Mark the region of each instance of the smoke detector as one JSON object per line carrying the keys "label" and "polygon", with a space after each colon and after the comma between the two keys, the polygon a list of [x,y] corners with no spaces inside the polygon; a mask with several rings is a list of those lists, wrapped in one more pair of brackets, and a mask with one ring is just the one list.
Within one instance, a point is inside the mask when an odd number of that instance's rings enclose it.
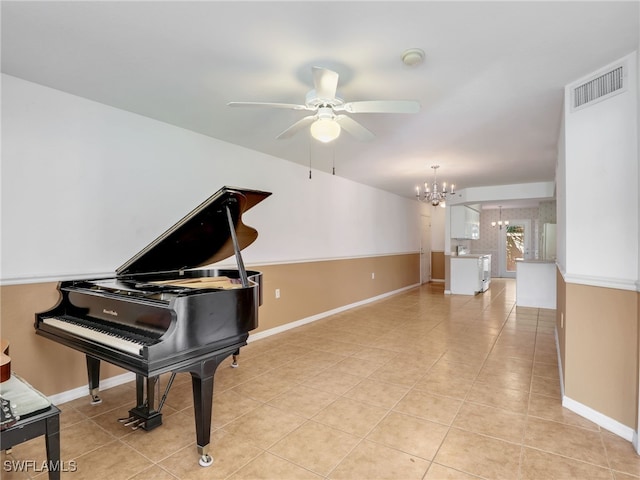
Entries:
{"label": "smoke detector", "polygon": [[424,59],[425,53],[423,50],[416,48],[405,50],[402,55],[402,60],[405,65],[412,67],[416,66],[422,63]]}

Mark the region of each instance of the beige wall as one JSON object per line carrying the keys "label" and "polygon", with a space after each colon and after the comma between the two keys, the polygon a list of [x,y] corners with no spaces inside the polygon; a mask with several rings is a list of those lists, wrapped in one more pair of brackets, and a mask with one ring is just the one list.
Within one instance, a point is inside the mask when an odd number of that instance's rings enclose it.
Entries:
{"label": "beige wall", "polygon": [[431,256],[431,280],[445,280],[445,256],[443,251],[432,251]]}
{"label": "beige wall", "polygon": [[[562,282],[559,277],[557,320],[563,370],[565,396],[601,413],[634,430],[637,424],[638,388],[638,292]],[[564,314],[564,329],[561,324],[561,314]]]}
{"label": "beige wall", "polygon": [[[4,286],[0,287],[0,313],[2,338],[9,341],[12,372],[16,373],[46,395],[57,394],[87,384],[87,373],[84,355],[76,351],[36,335],[34,325],[36,313],[50,310],[59,300],[56,282]],[[101,378],[107,378],[126,372],[112,365],[104,364],[101,369]]]}
{"label": "beige wall", "polygon": [[[420,283],[419,253],[410,254],[370,257],[351,259],[266,266],[252,266],[251,268],[263,272],[263,304],[260,310],[260,325],[256,332],[267,330],[298,320],[371,298],[392,291]],[[275,288],[280,290],[280,299],[275,299]],[[372,280],[372,273],[376,276]]]}
{"label": "beige wall", "polygon": [[[564,326],[564,317],[566,310],[566,284],[560,271],[556,266],[556,327],[558,339],[558,344],[563,380],[565,379],[566,349],[565,345],[566,341],[566,336]],[[564,388],[564,383],[561,387]]]}
{"label": "beige wall", "polygon": [[[263,331],[410,286],[419,284],[419,253],[327,261],[248,267],[263,272],[263,304],[260,310],[260,327],[253,333]],[[58,394],[88,384],[84,355],[71,349],[36,335],[34,331],[35,314],[51,309],[58,300],[57,283],[48,283],[2,286],[0,292],[1,336],[10,341],[10,352],[13,370],[46,395]],[[108,378],[126,372],[119,368],[103,363],[101,378]],[[280,289],[281,299],[275,299],[275,288]],[[376,279],[370,278],[373,272]]]}

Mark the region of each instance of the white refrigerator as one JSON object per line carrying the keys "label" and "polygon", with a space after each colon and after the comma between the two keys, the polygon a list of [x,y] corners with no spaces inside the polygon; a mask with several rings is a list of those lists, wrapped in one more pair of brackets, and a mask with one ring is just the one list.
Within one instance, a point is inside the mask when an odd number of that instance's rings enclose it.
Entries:
{"label": "white refrigerator", "polygon": [[548,223],[543,224],[542,243],[542,260],[556,260],[556,224]]}

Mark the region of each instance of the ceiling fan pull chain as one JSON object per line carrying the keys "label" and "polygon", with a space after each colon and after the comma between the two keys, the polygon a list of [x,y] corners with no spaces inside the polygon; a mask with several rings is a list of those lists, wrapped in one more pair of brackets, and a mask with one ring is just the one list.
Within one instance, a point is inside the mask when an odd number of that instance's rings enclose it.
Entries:
{"label": "ceiling fan pull chain", "polygon": [[334,176],[335,174],[335,144],[333,144],[332,149],[332,172]]}
{"label": "ceiling fan pull chain", "polygon": [[312,141],[310,135],[309,137],[309,179],[312,179],[312,166],[311,168],[312,160]]}

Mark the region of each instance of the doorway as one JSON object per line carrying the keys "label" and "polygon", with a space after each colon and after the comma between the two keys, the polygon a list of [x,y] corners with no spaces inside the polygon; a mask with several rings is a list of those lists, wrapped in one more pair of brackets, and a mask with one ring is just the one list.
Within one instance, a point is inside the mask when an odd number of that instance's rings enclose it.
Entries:
{"label": "doorway", "polygon": [[431,278],[431,219],[427,216],[421,215],[421,219],[420,226],[421,230],[420,235],[421,242],[420,249],[420,283],[423,284],[430,282]]}
{"label": "doorway", "polygon": [[515,278],[516,274],[516,270],[517,260],[530,259],[531,241],[531,220],[526,220],[512,220],[509,224],[504,226],[500,231],[499,268],[501,277]]}

